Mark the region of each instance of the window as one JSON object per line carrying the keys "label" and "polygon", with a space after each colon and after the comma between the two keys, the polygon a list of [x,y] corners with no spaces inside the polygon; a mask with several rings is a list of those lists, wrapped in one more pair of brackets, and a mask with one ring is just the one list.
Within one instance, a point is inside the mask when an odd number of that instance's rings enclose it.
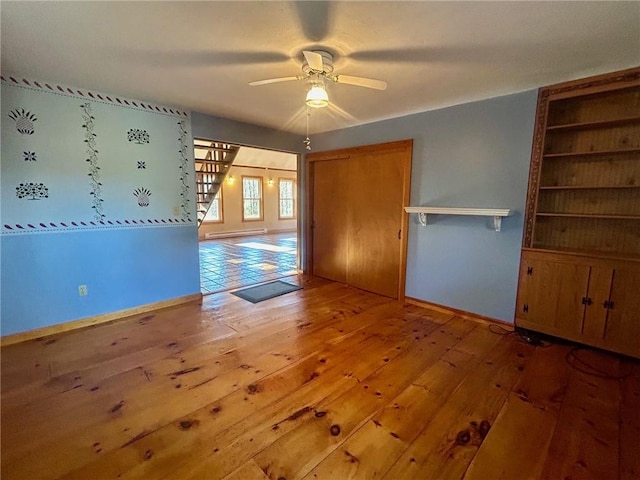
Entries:
{"label": "window", "polygon": [[218,223],[223,223],[222,197],[222,186],[221,186],[214,198],[208,211],[204,219],[205,222]]}
{"label": "window", "polygon": [[287,179],[279,178],[279,219],[291,219],[295,218],[295,181],[291,179]]}
{"label": "window", "polygon": [[262,177],[253,177],[243,176],[242,179],[243,201],[243,221],[263,220],[262,205]]}

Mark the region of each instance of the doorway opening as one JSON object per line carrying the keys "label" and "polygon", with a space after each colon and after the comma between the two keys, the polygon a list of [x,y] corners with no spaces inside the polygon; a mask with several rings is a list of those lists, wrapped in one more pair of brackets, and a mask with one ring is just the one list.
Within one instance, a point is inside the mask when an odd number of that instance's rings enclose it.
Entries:
{"label": "doorway opening", "polygon": [[215,293],[270,281],[299,274],[298,209],[298,154],[232,144],[197,138],[194,141],[194,156],[195,160],[201,288],[203,294]]}

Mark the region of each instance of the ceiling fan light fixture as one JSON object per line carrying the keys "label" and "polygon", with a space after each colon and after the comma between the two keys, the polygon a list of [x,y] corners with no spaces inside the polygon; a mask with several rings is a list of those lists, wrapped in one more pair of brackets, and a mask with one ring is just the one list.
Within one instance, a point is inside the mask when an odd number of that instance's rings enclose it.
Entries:
{"label": "ceiling fan light fixture", "polygon": [[309,90],[306,96],[306,105],[310,107],[316,108],[320,108],[328,106],[329,102],[329,98],[324,86],[317,84],[313,84]]}

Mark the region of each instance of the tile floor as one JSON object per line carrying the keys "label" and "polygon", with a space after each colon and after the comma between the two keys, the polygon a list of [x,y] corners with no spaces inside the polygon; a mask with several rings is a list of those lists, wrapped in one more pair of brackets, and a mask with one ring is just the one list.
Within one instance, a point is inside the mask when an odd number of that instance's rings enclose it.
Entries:
{"label": "tile floor", "polygon": [[261,235],[257,236],[229,238],[202,241],[199,243],[201,291],[206,294],[243,287],[297,274],[297,239],[295,231],[290,233]]}

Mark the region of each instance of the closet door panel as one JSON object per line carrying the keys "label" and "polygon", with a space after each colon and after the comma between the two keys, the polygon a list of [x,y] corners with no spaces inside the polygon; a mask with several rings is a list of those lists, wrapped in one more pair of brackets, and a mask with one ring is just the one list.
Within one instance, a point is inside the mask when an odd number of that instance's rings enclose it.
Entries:
{"label": "closet door panel", "polygon": [[347,256],[347,283],[352,286],[394,298],[398,298],[402,220],[403,212],[403,176],[405,162],[401,160],[405,152],[397,151],[363,154],[349,160],[349,178],[347,223],[349,234],[349,246]]}
{"label": "closet door panel", "polygon": [[347,255],[349,240],[347,221],[348,164],[346,160],[323,160],[314,163],[314,204],[312,224],[313,244],[313,271],[315,275],[342,283],[347,283]]}

